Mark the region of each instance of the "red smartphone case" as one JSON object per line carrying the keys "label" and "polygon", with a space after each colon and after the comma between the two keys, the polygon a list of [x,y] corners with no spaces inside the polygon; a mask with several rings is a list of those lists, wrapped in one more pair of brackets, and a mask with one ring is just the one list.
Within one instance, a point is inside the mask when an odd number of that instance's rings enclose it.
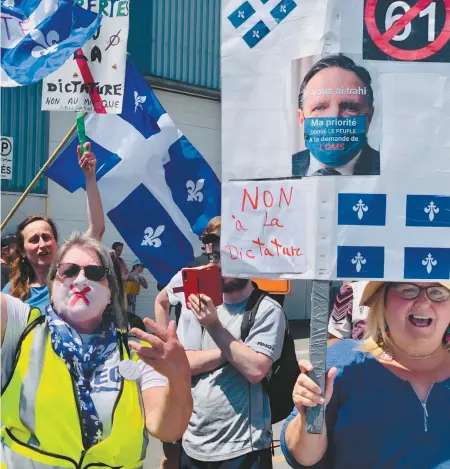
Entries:
{"label": "red smartphone case", "polygon": [[201,268],[202,269],[190,268],[182,269],[182,274],[184,293],[187,306],[189,296],[192,294],[196,295],[203,294],[211,298],[216,307],[223,303],[222,284],[222,280],[220,270],[216,265],[212,265]]}

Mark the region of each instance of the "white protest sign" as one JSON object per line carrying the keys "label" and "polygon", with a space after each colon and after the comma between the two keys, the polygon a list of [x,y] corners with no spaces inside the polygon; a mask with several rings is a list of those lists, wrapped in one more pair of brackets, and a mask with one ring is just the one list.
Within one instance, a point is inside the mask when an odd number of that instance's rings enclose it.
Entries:
{"label": "white protest sign", "polygon": [[301,187],[297,183],[301,181],[262,181],[249,183],[237,181],[223,185],[224,212],[228,215],[226,222],[222,218],[222,223],[226,228],[221,234],[222,263],[226,259],[225,265],[232,266],[232,272],[238,272],[238,276],[253,275],[260,272],[281,273],[305,272],[308,268],[306,232],[305,221],[295,215],[304,212],[306,203],[305,195]]}
{"label": "white protest sign", "polygon": [[101,24],[94,36],[90,39],[82,49],[82,53],[77,52],[58,70],[43,80],[42,105],[42,110],[55,111],[73,111],[96,112],[92,97],[92,92],[99,96],[99,101],[108,114],[118,114],[122,112],[129,23],[129,0],[77,0],[78,4],[89,10],[103,15]]}
{"label": "white protest sign", "polygon": [[[273,185],[281,178],[302,177],[295,182],[309,195],[312,202],[297,218],[307,220],[308,262],[312,269],[297,271],[296,277],[325,280],[344,279],[370,279],[431,281],[450,278],[450,132],[450,1],[319,0],[224,0],[222,38],[222,142],[223,181],[246,180],[249,188],[259,179],[273,178]],[[224,193],[223,207],[224,231],[231,231],[229,204]],[[240,274],[236,264],[225,260],[224,269],[229,274]],[[274,271],[264,262],[260,271],[268,275]]]}
{"label": "white protest sign", "polygon": [[0,137],[1,159],[1,179],[10,180],[12,179],[13,155],[13,137]]}

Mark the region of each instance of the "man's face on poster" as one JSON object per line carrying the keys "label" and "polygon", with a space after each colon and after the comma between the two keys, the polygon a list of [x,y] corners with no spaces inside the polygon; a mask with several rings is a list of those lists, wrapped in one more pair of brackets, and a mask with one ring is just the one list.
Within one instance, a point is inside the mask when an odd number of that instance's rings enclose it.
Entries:
{"label": "man's face on poster", "polygon": [[336,67],[331,67],[319,71],[308,83],[305,89],[303,103],[303,109],[299,109],[298,114],[299,123],[303,128],[305,118],[316,117],[337,117],[344,118],[365,115],[367,120],[366,131],[368,131],[373,115],[373,107],[370,107],[367,100],[367,95],[362,91],[366,88],[364,83],[354,72]]}

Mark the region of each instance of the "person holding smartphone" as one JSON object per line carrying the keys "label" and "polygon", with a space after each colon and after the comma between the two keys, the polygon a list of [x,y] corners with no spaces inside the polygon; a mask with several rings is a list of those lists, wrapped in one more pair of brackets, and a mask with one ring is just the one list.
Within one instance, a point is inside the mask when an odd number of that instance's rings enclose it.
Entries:
{"label": "person holding smartphone", "polygon": [[[205,466],[261,469],[272,468],[271,440],[271,419],[269,399],[262,386],[262,380],[270,373],[272,365],[280,356],[283,344],[286,324],[283,310],[277,302],[268,296],[264,297],[259,305],[253,326],[245,341],[241,341],[241,328],[243,317],[250,299],[255,290],[250,279],[222,277],[223,304],[217,307],[207,294],[191,294],[187,301],[193,317],[184,336],[184,344],[191,369],[194,409],[187,430],[183,435],[180,462],[180,469],[194,469]],[[217,229],[203,237],[209,255],[210,263],[220,268],[220,222]]]}
{"label": "person holding smartphone", "polygon": [[[177,335],[180,342],[184,347],[185,335],[193,317],[192,313],[186,306],[183,284],[182,271],[180,270],[171,280],[166,286],[158,285],[159,292],[155,300],[155,321],[159,326],[167,327],[171,308],[175,309],[177,329]],[[163,453],[160,465],[160,469],[179,469],[179,459],[181,448],[181,440],[174,442],[163,442]],[[209,221],[202,235],[202,239],[209,234],[217,231],[220,227],[220,217],[215,217]],[[200,267],[209,264],[209,258],[206,252],[208,246],[205,246],[204,250],[188,267]]]}

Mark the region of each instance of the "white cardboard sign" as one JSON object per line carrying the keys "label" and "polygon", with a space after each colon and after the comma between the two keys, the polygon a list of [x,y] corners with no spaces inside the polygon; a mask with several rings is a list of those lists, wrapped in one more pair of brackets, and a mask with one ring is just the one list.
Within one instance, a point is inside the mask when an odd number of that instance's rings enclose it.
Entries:
{"label": "white cardboard sign", "polygon": [[[447,0],[430,2],[375,0],[224,0],[223,5],[222,34],[222,143],[223,179],[228,185],[223,202],[223,231],[227,240],[234,228],[231,218],[238,205],[225,200],[244,184],[250,192],[263,178],[269,190],[281,180],[292,181],[297,191],[307,195],[309,202],[291,216],[306,229],[306,255],[308,267],[292,273],[292,265],[281,273],[265,261],[260,264],[261,274],[274,277],[286,275],[314,279],[372,279],[424,281],[450,279],[450,112],[450,11]],[[240,275],[240,264],[225,258],[223,269],[227,274]],[[293,230],[295,225],[287,222],[286,227]]]}
{"label": "white cardboard sign", "polygon": [[[127,51],[127,45],[129,25],[129,0],[114,1],[78,0],[79,4],[85,8],[103,15],[101,24],[95,35],[90,39],[82,49],[83,54],[76,54],[66,62],[61,68],[43,80],[42,105],[42,110],[55,111],[73,111],[96,112],[90,94],[94,89],[99,95],[103,106],[108,114],[120,114],[122,109]],[[75,57],[82,63],[87,65],[92,76],[92,80],[84,78]]]}
{"label": "white cardboard sign", "polygon": [[249,186],[246,182],[235,182],[223,185],[224,212],[228,214],[226,226],[230,227],[222,235],[222,257],[240,275],[253,275],[260,272],[287,273],[304,273],[308,268],[306,230],[305,223],[295,215],[304,211],[306,202],[304,193],[297,181],[281,181],[261,181],[253,183]]}

